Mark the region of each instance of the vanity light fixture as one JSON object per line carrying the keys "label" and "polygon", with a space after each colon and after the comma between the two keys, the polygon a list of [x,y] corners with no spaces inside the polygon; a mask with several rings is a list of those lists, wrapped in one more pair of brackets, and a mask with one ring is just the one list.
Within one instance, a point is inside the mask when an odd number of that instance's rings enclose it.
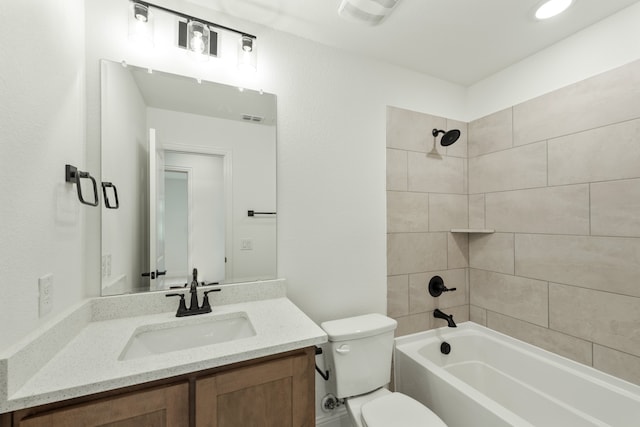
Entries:
{"label": "vanity light fixture", "polygon": [[210,52],[210,31],[207,25],[198,21],[189,21],[187,25],[187,48],[193,56],[199,60],[208,60]]}
{"label": "vanity light fixture", "polygon": [[245,69],[245,63],[255,70],[257,61],[256,48],[256,36],[242,31],[190,16],[180,12],[140,0],[131,0],[133,7],[129,19],[144,22],[146,15],[148,22],[151,15],[150,9],[157,9],[178,16],[178,46],[189,50],[197,59],[206,60],[210,56],[218,56],[218,34],[215,30],[221,30],[238,34],[240,37],[239,41],[243,54],[238,53],[238,65]]}
{"label": "vanity light fixture", "polygon": [[257,65],[256,40],[244,34],[238,41],[238,67],[240,70],[251,71],[256,71]]}
{"label": "vanity light fixture", "polygon": [[535,17],[540,20],[548,19],[561,13],[565,11],[573,2],[573,0],[548,0],[541,4],[537,9],[535,13]]}
{"label": "vanity light fixture", "polygon": [[153,40],[154,26],[153,15],[146,4],[136,2],[132,2],[128,20],[129,40],[134,43],[142,47],[149,48],[153,47]]}
{"label": "vanity light fixture", "polygon": [[401,0],[342,0],[338,10],[338,13],[341,17],[369,25],[378,25],[389,16],[399,2]]}

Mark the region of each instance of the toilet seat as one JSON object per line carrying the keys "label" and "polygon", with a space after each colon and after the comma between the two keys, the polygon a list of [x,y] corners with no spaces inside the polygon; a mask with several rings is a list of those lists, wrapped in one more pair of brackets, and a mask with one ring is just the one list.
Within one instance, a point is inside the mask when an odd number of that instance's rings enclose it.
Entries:
{"label": "toilet seat", "polygon": [[362,405],[362,409],[361,416],[363,423],[366,427],[387,427],[391,426],[406,427],[446,427],[446,425],[437,415],[417,401],[406,395],[397,392],[390,393],[370,401]]}

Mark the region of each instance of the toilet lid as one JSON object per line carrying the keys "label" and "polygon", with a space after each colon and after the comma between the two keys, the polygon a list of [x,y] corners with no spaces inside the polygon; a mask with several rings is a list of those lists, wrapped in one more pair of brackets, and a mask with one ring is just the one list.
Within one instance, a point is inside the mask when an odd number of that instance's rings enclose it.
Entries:
{"label": "toilet lid", "polygon": [[441,427],[446,425],[439,417],[425,406],[408,396],[398,393],[391,393],[366,403],[362,407],[362,420],[367,427],[387,427],[391,426],[406,427]]}

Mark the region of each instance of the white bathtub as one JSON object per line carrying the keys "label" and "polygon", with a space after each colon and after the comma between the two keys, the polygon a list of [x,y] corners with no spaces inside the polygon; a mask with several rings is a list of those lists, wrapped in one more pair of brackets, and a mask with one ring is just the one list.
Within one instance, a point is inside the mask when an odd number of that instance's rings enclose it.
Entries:
{"label": "white bathtub", "polygon": [[[396,389],[420,401],[434,411],[451,427],[541,426],[546,427],[597,426],[640,426],[640,387],[471,322],[464,322],[453,328],[441,328],[396,339],[394,372]],[[451,345],[449,355],[441,354],[440,347],[443,340]]]}

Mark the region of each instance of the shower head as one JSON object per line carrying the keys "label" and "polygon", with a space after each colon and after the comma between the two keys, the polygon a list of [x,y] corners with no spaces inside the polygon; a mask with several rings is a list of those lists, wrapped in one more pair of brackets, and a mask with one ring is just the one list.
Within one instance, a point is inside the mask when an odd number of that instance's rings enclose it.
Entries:
{"label": "shower head", "polygon": [[444,134],[441,139],[440,144],[445,147],[454,144],[459,138],[461,134],[460,130],[454,129],[448,131],[440,130],[434,128],[432,132],[434,139],[440,133]]}

